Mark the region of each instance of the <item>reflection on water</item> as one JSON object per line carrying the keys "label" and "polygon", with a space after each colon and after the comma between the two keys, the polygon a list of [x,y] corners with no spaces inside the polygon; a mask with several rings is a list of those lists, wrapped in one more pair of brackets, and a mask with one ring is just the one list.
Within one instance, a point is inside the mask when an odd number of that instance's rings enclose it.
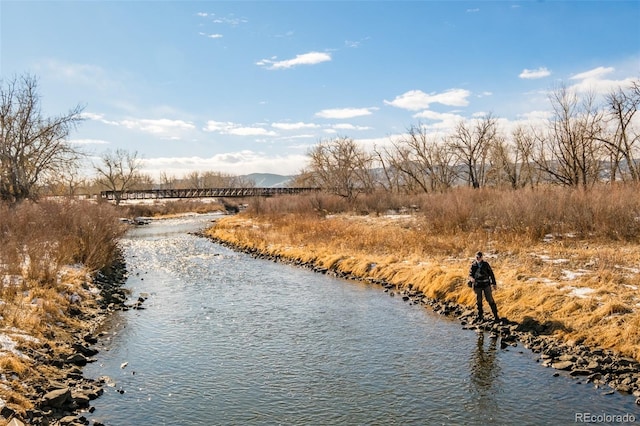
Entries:
{"label": "reflection on water", "polygon": [[126,425],[329,424],[573,424],[575,411],[623,414],[637,410],[631,398],[618,395],[603,396],[589,386],[564,377],[554,378],[551,371],[534,362],[534,355],[521,348],[500,349],[497,339],[463,330],[457,322],[446,320],[422,307],[391,298],[378,287],[333,278],[289,266],[251,258],[187,233],[211,219],[197,217],[158,222],[135,230],[123,241],[130,273],[128,284],[135,296],[140,292],[150,293],[145,310],[127,312],[113,317],[113,336],[86,372],[89,377],[110,376],[116,385],[93,403],[96,410],[90,417],[112,426]]}
{"label": "reflection on water", "polygon": [[490,336],[488,344],[485,344],[485,333],[478,333],[477,344],[473,355],[469,357],[470,387],[472,406],[469,410],[476,413],[476,415],[489,421],[493,420],[492,414],[498,411],[499,401],[500,384],[495,382],[501,377],[500,365],[497,361],[497,345],[498,337],[494,335]]}

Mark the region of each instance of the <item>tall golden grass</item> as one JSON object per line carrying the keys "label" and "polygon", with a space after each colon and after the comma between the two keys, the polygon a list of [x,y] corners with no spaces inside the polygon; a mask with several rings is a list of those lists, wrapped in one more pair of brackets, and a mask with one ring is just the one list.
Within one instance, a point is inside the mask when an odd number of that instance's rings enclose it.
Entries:
{"label": "tall golden grass", "polygon": [[[60,356],[69,352],[69,344],[75,334],[88,325],[71,314],[71,308],[80,306],[91,309],[96,307],[95,297],[87,291],[90,274],[110,264],[117,253],[117,242],[126,230],[118,219],[118,213],[111,205],[69,200],[45,201],[37,203],[26,202],[16,205],[0,205],[0,305],[0,332],[13,336],[19,331],[14,339],[18,344],[18,351],[47,344]],[[38,365],[33,360],[3,351],[0,355],[0,365],[7,376],[17,377],[6,386],[0,386],[0,397],[13,408],[22,411],[31,407],[32,403],[24,396],[26,384],[35,382],[48,374],[44,365]],[[38,340],[20,338],[20,334],[34,337]],[[72,295],[80,296],[80,300],[72,300]]]}
{"label": "tall golden grass", "polygon": [[[495,295],[501,314],[516,322],[532,319],[547,326],[547,330],[562,339],[612,349],[640,360],[640,245],[640,199],[637,186],[600,186],[589,191],[553,187],[513,191],[492,189],[476,190],[462,188],[446,193],[406,197],[377,194],[358,200],[356,205],[348,205],[335,197],[319,194],[261,200],[241,215],[224,218],[208,231],[209,235],[229,242],[241,248],[253,248],[269,253],[316,264],[365,278],[383,279],[401,286],[412,285],[429,296],[474,307],[474,294],[465,284],[469,266],[477,249],[485,251],[497,275],[498,287]],[[388,215],[389,209],[408,213]]]}
{"label": "tall golden grass", "polygon": [[157,200],[152,203],[122,204],[120,210],[123,216],[130,217],[165,217],[179,214],[187,212],[192,213],[200,213],[225,212],[225,205],[218,202],[207,202],[196,199],[179,199],[177,200]]}

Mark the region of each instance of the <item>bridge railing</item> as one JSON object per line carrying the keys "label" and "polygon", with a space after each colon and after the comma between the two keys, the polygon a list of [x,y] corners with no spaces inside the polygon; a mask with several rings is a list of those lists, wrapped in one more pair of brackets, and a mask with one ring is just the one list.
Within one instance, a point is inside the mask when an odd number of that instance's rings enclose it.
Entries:
{"label": "bridge railing", "polygon": [[119,191],[102,191],[100,195],[102,199],[111,200],[129,200],[152,199],[183,198],[240,197],[254,197],[258,196],[265,197],[288,194],[296,194],[319,191],[319,188],[296,187],[292,188],[280,187],[255,187],[251,188],[202,188],[180,189],[155,189],[141,190]]}

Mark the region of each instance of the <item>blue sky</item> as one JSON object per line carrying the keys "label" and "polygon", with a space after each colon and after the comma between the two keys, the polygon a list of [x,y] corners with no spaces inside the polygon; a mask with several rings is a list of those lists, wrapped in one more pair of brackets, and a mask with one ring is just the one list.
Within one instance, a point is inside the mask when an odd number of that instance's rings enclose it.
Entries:
{"label": "blue sky", "polygon": [[506,130],[517,123],[545,116],[550,108],[546,93],[561,84],[601,94],[640,76],[640,1],[522,1],[518,2],[400,1],[24,1],[0,0],[0,74],[4,80],[27,72],[38,77],[44,113],[61,114],[77,104],[85,105],[85,120],[69,138],[91,156],[98,156],[108,150],[124,149],[138,152],[145,161],[145,171],[156,178],[161,171],[179,178],[194,170],[242,174],[257,172],[295,174],[306,165],[307,152],[316,142],[345,135],[359,141],[364,147],[383,146],[413,125],[422,123],[443,134],[459,120],[490,113],[499,118]]}

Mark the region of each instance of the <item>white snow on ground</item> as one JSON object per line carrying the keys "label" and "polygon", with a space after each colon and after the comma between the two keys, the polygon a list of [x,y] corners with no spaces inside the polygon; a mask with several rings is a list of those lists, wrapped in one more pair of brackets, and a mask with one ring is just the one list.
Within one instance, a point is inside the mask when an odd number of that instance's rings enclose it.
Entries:
{"label": "white snow on ground", "polygon": [[[592,288],[587,287],[561,286],[560,282],[552,280],[548,278],[531,277],[527,280],[530,282],[541,283],[550,286],[556,286],[561,290],[571,290],[566,294],[571,297],[584,298],[591,297],[595,290]],[[573,270],[563,269],[561,272],[560,281],[575,281],[580,277],[589,274],[591,271],[584,269]],[[545,263],[558,264],[564,264],[569,262],[569,259],[560,258],[555,259],[548,255],[543,254],[531,253],[531,255],[540,259]]]}
{"label": "white snow on ground", "polygon": [[569,263],[569,259],[560,258],[558,259],[554,259],[550,256],[545,254],[531,253],[531,256],[539,258],[541,260],[546,263],[557,264]]}
{"label": "white snow on ground", "polygon": [[622,267],[624,266],[618,265],[614,265],[615,268],[619,269],[624,270],[633,274],[640,274],[640,268]]}
{"label": "white snow on ground", "polygon": [[589,273],[589,270],[580,269],[576,271],[564,270],[562,270],[562,279],[565,280],[574,280],[581,276],[583,276]]}
{"label": "white snow on ground", "polygon": [[16,338],[32,342],[38,342],[39,340],[29,335],[25,334],[20,330],[12,327],[0,330],[0,356],[4,353],[11,353],[19,357],[27,359],[29,358],[16,348],[17,344],[14,338]]}
{"label": "white snow on ground", "polygon": [[557,282],[547,278],[531,277],[526,280],[529,282],[536,283],[540,283],[548,285],[553,285],[558,284]]}
{"label": "white snow on ground", "polygon": [[566,289],[571,289],[571,291],[567,295],[579,298],[586,298],[590,296],[591,294],[595,292],[595,290],[591,288],[586,287],[582,288],[578,288],[569,286],[570,287],[563,287]]}

